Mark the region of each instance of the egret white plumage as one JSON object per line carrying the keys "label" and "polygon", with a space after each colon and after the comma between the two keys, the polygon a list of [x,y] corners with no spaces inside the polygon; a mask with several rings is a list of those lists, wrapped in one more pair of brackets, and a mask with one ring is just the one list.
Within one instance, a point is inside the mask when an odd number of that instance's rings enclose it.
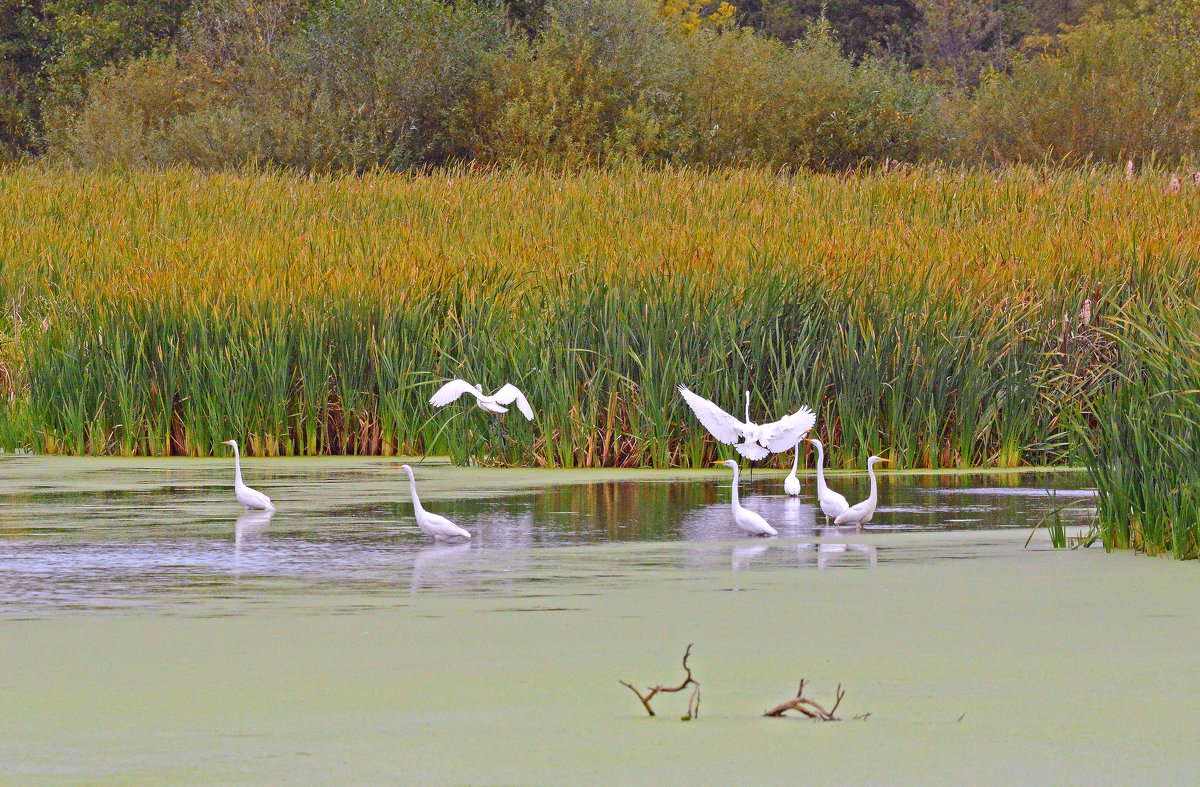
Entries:
{"label": "egret white plumage", "polygon": [[804,438],[809,442],[813,444],[817,451],[816,473],[817,493],[819,507],[828,519],[835,519],[850,508],[848,501],[844,496],[829,488],[826,483],[823,472],[823,442],[816,438]]}
{"label": "egret white plumage", "polygon": [[795,412],[777,421],[760,425],[749,421],[749,391],[746,392],[747,399],[746,422],[740,421],[712,402],[698,395],[681,385],[679,391],[705,428],[721,443],[733,445],[740,454],[753,461],[761,460],[770,454],[792,449],[815,423],[815,415],[809,407],[803,405]]}
{"label": "egret white plumage", "polygon": [[507,412],[509,406],[515,403],[522,414],[530,421],[534,420],[535,414],[524,394],[513,383],[506,384],[490,396],[483,394],[481,385],[472,385],[463,379],[455,379],[445,384],[432,395],[429,401],[433,406],[441,408],[457,400],[464,394],[468,393],[474,396],[480,408],[491,414],[502,414]]}
{"label": "egret white plumage", "polygon": [[870,493],[867,499],[850,507],[844,512],[835,518],[834,524],[838,526],[849,525],[855,525],[860,530],[870,521],[877,507],[877,483],[873,468],[875,464],[889,461],[873,454],[868,460],[867,468],[870,479]]}
{"label": "egret white plumage", "polygon": [[276,511],[275,507],[268,496],[245,485],[242,478],[239,449],[236,440],[229,440],[222,443],[232,447],[235,457],[235,495],[238,502],[244,506],[246,510],[255,510]]}
{"label": "egret white plumage", "polygon": [[740,475],[738,464],[733,460],[726,460],[722,462],[713,463],[729,466],[733,471],[732,494],[731,501],[733,516],[736,524],[743,532],[753,536],[776,536],[777,532],[762,516],[741,506],[739,501],[738,490]]}
{"label": "egret white plumage", "polygon": [[422,505],[418,496],[412,469],[407,463],[400,466],[408,476],[415,517],[419,527],[422,532],[438,541],[457,538],[471,539],[470,533],[442,516],[426,511]]}
{"label": "egret white plumage", "polygon": [[801,493],[801,485],[797,475],[800,450],[798,443],[795,449],[795,456],[791,472],[784,478],[784,491],[789,496],[799,496]]}

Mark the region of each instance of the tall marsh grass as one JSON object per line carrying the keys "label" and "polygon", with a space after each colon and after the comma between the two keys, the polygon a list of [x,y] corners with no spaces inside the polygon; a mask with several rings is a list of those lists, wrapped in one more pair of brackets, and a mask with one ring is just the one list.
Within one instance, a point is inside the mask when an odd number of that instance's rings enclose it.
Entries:
{"label": "tall marsh grass", "polygon": [[[122,175],[21,167],[0,172],[0,302],[21,312],[5,323],[3,358],[12,396],[0,421],[0,437],[44,452],[208,455],[232,435],[255,455],[446,452],[454,458],[558,466],[699,466],[717,454],[674,390],[682,382],[737,412],[746,388],[760,417],[812,403],[835,466],[857,466],[868,453],[887,450],[899,466],[940,467],[1057,462],[1071,458],[1070,425],[1090,416],[1093,393],[1111,384],[1109,319],[1135,300],[1153,309],[1170,282],[1193,282],[1200,251],[1200,188],[1166,196],[1157,177],[1020,169],[996,172],[925,169],[837,177],[748,171],[713,173],[632,167],[582,172],[444,170],[419,176],[293,177],[172,170]],[[435,412],[425,402],[436,386],[452,375],[494,386],[509,380],[525,388],[540,416],[534,424],[508,417],[502,446],[484,414],[466,405]]]}
{"label": "tall marsh grass", "polygon": [[1178,558],[1200,558],[1200,309],[1195,288],[1174,294],[1179,300],[1169,308],[1151,309],[1142,304],[1132,304],[1115,323],[1112,335],[1118,354],[1119,379],[1111,391],[1096,399],[1094,427],[1085,431],[1088,465],[1099,492],[1098,515],[1101,536],[1107,549],[1135,549],[1153,554],[1169,553]]}

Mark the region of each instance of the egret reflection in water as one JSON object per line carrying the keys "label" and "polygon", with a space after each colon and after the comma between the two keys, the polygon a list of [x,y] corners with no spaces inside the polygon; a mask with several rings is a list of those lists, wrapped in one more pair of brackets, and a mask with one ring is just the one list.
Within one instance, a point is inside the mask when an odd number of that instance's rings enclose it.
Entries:
{"label": "egret reflection in water", "polygon": [[235,525],[235,545],[240,548],[246,541],[260,537],[265,531],[276,512],[272,510],[256,510],[248,509],[237,518]]}
{"label": "egret reflection in water", "polygon": [[860,556],[864,557],[867,567],[875,567],[878,563],[878,554],[876,546],[867,544],[835,542],[820,542],[810,546],[816,547],[811,551],[816,553],[816,564],[818,569],[824,569],[863,564]]}
{"label": "egret reflection in water", "polygon": [[736,545],[732,551],[731,567],[734,571],[743,570],[750,568],[755,559],[761,556],[771,548],[770,545],[763,544]]}
{"label": "egret reflection in water", "polygon": [[415,595],[423,588],[441,588],[455,586],[462,577],[462,564],[470,555],[473,546],[467,542],[452,542],[438,541],[421,549],[414,557],[410,587],[410,594]]}

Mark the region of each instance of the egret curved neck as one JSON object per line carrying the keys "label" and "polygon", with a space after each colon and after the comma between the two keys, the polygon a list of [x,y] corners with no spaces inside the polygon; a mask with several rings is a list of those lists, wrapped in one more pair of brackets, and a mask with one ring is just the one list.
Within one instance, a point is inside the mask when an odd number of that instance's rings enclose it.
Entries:
{"label": "egret curved neck", "polygon": [[870,493],[868,499],[872,505],[877,501],[877,482],[873,467],[873,464],[868,464],[868,472],[870,480]]}
{"label": "egret curved neck", "polygon": [[747,424],[751,422],[750,419],[750,392],[747,390],[745,393],[746,402],[745,413],[745,421]]}
{"label": "egret curved neck", "polygon": [[240,453],[237,445],[233,443],[232,447],[235,455],[235,485],[243,485],[242,473],[240,466]]}
{"label": "egret curved neck", "polygon": [[424,510],[418,495],[414,476],[411,470],[406,470],[410,485],[410,492],[415,510],[423,513]]}
{"label": "egret curved neck", "polygon": [[800,452],[800,447],[798,443],[795,449],[795,453],[792,470],[792,474],[796,476],[798,469],[798,464]]}
{"label": "egret curved neck", "polygon": [[818,494],[823,493],[827,488],[823,473],[823,465],[824,461],[823,454],[823,449],[820,444],[814,443],[817,452],[816,473],[816,478]]}
{"label": "egret curved neck", "polygon": [[739,496],[738,492],[740,477],[740,472],[737,466],[733,466],[732,496],[731,498],[733,507],[739,507]]}

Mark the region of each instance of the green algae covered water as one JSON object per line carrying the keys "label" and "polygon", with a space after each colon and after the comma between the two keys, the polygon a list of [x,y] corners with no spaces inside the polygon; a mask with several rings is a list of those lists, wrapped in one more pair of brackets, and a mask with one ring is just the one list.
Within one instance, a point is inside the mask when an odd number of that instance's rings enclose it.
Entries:
{"label": "green algae covered water", "polygon": [[[751,783],[796,780],[848,783],[1194,782],[1200,724],[1200,576],[1191,565],[1092,550],[1052,551],[1042,530],[1023,548],[1031,527],[1061,505],[1071,530],[1085,527],[1092,500],[1079,475],[1068,473],[886,475],[876,520],[865,533],[825,528],[807,478],[802,499],[784,499],[779,474],[758,473],[742,499],[781,530],[777,540],[741,539],[728,516],[729,476],[711,473],[494,471],[426,463],[415,468],[425,504],[473,531],[470,544],[434,545],[417,532],[403,475],[392,460],[279,460],[247,462],[247,481],[276,499],[275,516],[246,515],[233,500],[228,462],[15,458],[0,459],[0,773],[4,782],[386,782],[427,784]],[[660,695],[653,720],[618,679],[642,685],[680,681],[679,658],[689,641],[701,690],[701,717],[682,724],[685,697]],[[827,705],[839,683],[847,690],[838,715],[868,719],[831,724],[761,718],[762,711],[792,696],[801,677],[813,698]],[[865,478],[838,476],[831,482],[853,501],[866,495]]]}

